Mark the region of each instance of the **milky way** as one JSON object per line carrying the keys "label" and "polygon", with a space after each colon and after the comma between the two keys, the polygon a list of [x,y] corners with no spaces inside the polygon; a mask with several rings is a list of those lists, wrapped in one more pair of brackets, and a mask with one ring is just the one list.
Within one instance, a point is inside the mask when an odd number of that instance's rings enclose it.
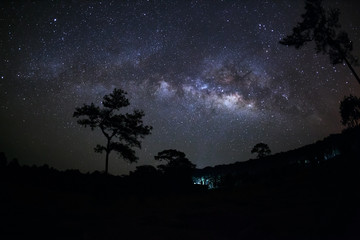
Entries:
{"label": "milky way", "polygon": [[[153,155],[165,149],[173,148],[185,152],[191,161],[201,167],[247,160],[252,157],[249,150],[258,142],[266,142],[274,152],[284,151],[311,143],[333,133],[341,131],[339,104],[344,95],[357,94],[360,90],[350,71],[343,65],[332,66],[327,56],[316,54],[311,44],[300,50],[293,49],[279,44],[279,40],[289,34],[304,11],[304,1],[53,1],[6,1],[1,4],[0,95],[0,151],[4,151],[9,158],[18,157],[21,164],[46,164],[60,169],[77,168],[83,171],[103,170],[103,156],[93,152],[93,146],[105,140],[101,134],[78,126],[72,116],[75,107],[90,102],[100,105],[102,96],[111,92],[113,88],[121,88],[128,92],[132,108],[144,109],[146,115],[145,123],[153,126],[153,133],[144,140],[142,149],[138,153],[140,159],[138,164],[129,165],[111,154],[110,171],[114,174],[124,174],[138,165],[154,164]],[[349,34],[354,43],[354,54],[359,56],[360,34],[359,1],[325,1],[325,6],[340,8],[342,26]]]}

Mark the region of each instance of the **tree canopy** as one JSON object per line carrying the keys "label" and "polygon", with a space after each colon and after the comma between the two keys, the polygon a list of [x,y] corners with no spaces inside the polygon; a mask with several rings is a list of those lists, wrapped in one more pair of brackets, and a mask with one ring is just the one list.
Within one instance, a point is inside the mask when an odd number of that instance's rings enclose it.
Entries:
{"label": "tree canopy", "polygon": [[195,165],[192,163],[190,161],[183,152],[176,150],[172,149],[168,149],[158,153],[154,158],[159,161],[164,161],[168,163],[166,165],[162,165],[158,166],[163,170],[166,171],[172,169],[178,169],[176,170],[183,169],[194,169]]}
{"label": "tree canopy", "polygon": [[302,19],[293,29],[292,34],[287,36],[279,42],[282,44],[289,46],[293,46],[298,49],[310,42],[315,41],[315,48],[317,53],[321,53],[328,54],[333,65],[345,62],[350,69],[357,80],[360,84],[360,79],[351,64],[357,64],[358,60],[352,53],[353,48],[353,44],[346,32],[341,30],[341,26],[339,21],[340,9],[332,9],[326,10],[322,5],[322,0],[305,0],[305,13],[301,15]]}
{"label": "tree canopy", "polygon": [[359,98],[355,96],[351,95],[349,96],[345,96],[343,100],[341,101],[340,105],[340,109],[341,119],[342,117],[341,123],[345,126],[352,127],[350,128],[360,126],[360,98]]}
{"label": "tree canopy", "polygon": [[255,145],[251,151],[251,153],[258,153],[257,158],[262,158],[271,154],[271,151],[268,145],[264,143],[259,143]]}
{"label": "tree canopy", "polygon": [[126,97],[126,92],[120,89],[114,89],[112,93],[103,97],[102,106],[103,107],[95,106],[94,102],[89,105],[85,104],[81,107],[76,107],[73,117],[78,118],[77,123],[85,127],[90,127],[92,131],[97,128],[100,129],[103,134],[106,138],[106,144],[102,145],[98,144],[94,150],[99,153],[106,152],[105,173],[108,173],[108,161],[110,152],[115,151],[125,160],[132,162],[136,162],[138,159],[133,148],[141,148],[141,139],[150,134],[152,127],[144,125],[143,122],[144,112],[140,110],[135,110],[131,113],[120,113],[120,110],[130,105],[129,101]]}
{"label": "tree canopy", "polygon": [[185,188],[192,185],[192,175],[194,168],[195,170],[196,165],[190,162],[190,161],[183,152],[176,150],[172,149],[168,149],[158,153],[155,157],[155,160],[161,161],[165,161],[167,163],[157,166],[163,173],[166,180],[170,186],[178,189]]}

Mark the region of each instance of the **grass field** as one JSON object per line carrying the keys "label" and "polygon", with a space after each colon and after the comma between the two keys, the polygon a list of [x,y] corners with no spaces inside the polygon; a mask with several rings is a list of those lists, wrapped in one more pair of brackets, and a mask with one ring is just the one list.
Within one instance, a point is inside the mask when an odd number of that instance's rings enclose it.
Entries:
{"label": "grass field", "polygon": [[20,181],[2,181],[1,228],[1,239],[26,239],[33,237],[52,239],[360,239],[359,190],[359,164],[354,160],[338,158],[319,167],[306,169],[267,180],[245,184],[236,188],[183,193],[141,194],[113,194],[114,189],[107,189],[100,193],[90,194],[74,191],[56,191],[47,187],[29,185]]}

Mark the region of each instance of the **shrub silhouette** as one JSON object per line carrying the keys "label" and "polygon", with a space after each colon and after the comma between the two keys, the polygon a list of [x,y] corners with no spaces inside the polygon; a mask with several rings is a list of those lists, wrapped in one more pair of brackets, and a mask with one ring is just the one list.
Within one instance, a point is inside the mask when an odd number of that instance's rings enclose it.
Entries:
{"label": "shrub silhouette", "polygon": [[157,166],[162,171],[166,178],[169,183],[181,188],[187,186],[192,185],[192,173],[196,166],[195,164],[191,163],[184,153],[180,151],[172,149],[168,149],[158,153],[155,157],[155,160],[168,162],[165,164]]}
{"label": "shrub silhouette", "polygon": [[258,154],[257,158],[262,158],[271,154],[271,151],[268,145],[264,143],[259,143],[255,145],[251,151],[251,153],[256,153]]}

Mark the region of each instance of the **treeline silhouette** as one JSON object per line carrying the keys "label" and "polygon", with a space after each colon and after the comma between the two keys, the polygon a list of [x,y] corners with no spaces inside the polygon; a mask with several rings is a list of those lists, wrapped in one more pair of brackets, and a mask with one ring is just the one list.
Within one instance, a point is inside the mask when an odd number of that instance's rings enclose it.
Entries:
{"label": "treeline silhouette", "polygon": [[288,176],[297,172],[312,168],[318,168],[330,161],[335,161],[339,164],[343,164],[339,159],[357,161],[360,157],[360,127],[345,130],[342,134],[333,134],[321,141],[297,149],[243,162],[225,165],[220,165],[198,169],[187,159],[184,153],[171,149],[160,152],[155,158],[158,160],[163,159],[166,163],[156,167],[149,165],[138,166],[135,170],[124,176],[116,176],[96,171],[92,173],[82,173],[78,170],[69,170],[61,171],[45,165],[41,166],[20,166],[17,159],[7,160],[5,153],[0,153],[0,172],[1,184],[16,188],[40,188],[52,191],[85,193],[105,197],[109,195],[138,194],[179,193],[202,191],[208,188],[232,188],[251,183],[284,180]]}
{"label": "treeline silhouette", "polygon": [[193,177],[196,184],[209,186],[211,188],[230,188],[240,186],[245,184],[262,182],[285,181],[288,176],[301,172],[307,171],[316,168],[320,168],[330,162],[334,162],[339,165],[345,164],[345,161],[352,161],[359,162],[360,158],[360,127],[347,128],[340,134],[333,134],[320,141],[296,149],[267,156],[242,162],[238,162],[231,164],[223,165],[219,165],[212,167],[207,167],[203,169],[196,169]]}
{"label": "treeline silhouette", "polygon": [[126,194],[149,194],[174,193],[180,193],[198,191],[206,187],[194,186],[192,182],[192,169],[187,167],[165,164],[158,168],[149,165],[139,166],[132,172],[128,175],[120,176],[116,176],[97,171],[90,173],[82,173],[78,170],[70,170],[60,171],[47,165],[39,166],[29,166],[25,165],[21,166],[16,158],[8,162],[5,153],[0,152],[0,179],[4,196],[8,195],[4,189],[31,189],[35,188],[43,191],[62,192],[71,192],[76,193],[89,194],[103,198],[119,196]]}
{"label": "treeline silhouette", "polygon": [[[357,190],[360,182],[360,128],[352,128],[340,134],[332,135],[316,143],[294,150],[240,163],[195,169],[182,152],[171,149],[159,153],[156,157],[165,159],[161,167],[139,166],[127,176],[115,176],[99,172],[83,174],[77,170],[60,171],[48,166],[20,166],[17,159],[8,161],[4,153],[0,153],[0,165],[1,213],[6,223],[0,226],[0,236],[17,236],[21,238],[41,235],[48,238],[67,239],[117,239],[119,235],[126,239],[263,239],[267,238],[274,239],[349,239],[357,233],[360,194]],[[200,185],[193,185],[190,178],[207,180],[212,177],[218,181],[215,189],[209,191],[206,184]]]}

